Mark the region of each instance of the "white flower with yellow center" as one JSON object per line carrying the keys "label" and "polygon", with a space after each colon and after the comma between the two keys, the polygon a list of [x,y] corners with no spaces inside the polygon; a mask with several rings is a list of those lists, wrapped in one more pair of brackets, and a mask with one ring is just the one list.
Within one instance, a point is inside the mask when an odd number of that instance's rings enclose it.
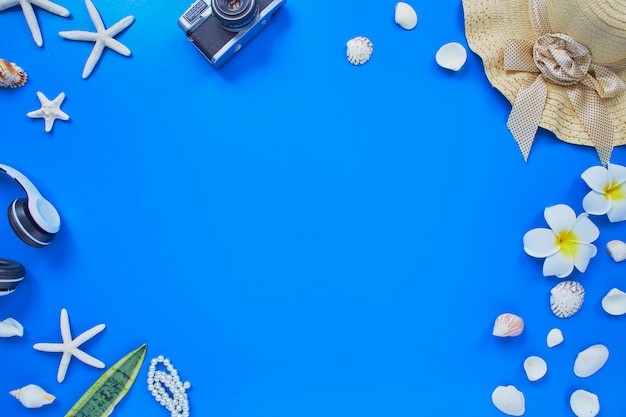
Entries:
{"label": "white flower with yellow center", "polygon": [[524,235],[523,240],[525,252],[532,257],[545,258],[543,266],[543,276],[568,277],[573,271],[574,267],[584,273],[591,258],[597,254],[597,247],[591,243],[599,237],[599,229],[588,217],[587,213],[580,214],[577,218],[573,209],[564,204],[561,204],[545,208],[544,217],[550,229],[544,228],[532,229]]}
{"label": "white flower with yellow center", "polygon": [[597,215],[607,214],[608,219],[612,222],[626,220],[626,167],[609,163],[607,168],[600,166],[595,166],[587,169],[581,176],[583,179],[592,190],[584,198],[582,203],[585,211],[590,214]]}

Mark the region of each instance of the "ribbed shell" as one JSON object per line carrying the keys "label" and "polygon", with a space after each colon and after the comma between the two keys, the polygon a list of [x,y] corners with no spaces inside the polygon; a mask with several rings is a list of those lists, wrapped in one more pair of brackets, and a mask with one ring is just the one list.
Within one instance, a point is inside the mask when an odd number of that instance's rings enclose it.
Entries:
{"label": "ribbed shell", "polygon": [[0,59],[0,86],[11,88],[16,88],[25,85],[27,79],[27,75],[23,69],[15,64],[16,63],[9,62],[1,58]]}
{"label": "ribbed shell", "polygon": [[523,332],[524,328],[524,322],[522,318],[514,314],[510,313],[503,313],[496,318],[493,329],[492,334],[499,337],[514,337],[519,335]]}
{"label": "ribbed shell", "polygon": [[346,45],[346,53],[348,61],[354,65],[361,65],[368,61],[371,57],[373,53],[373,44],[367,37],[359,36],[349,40]]}
{"label": "ribbed shell", "polygon": [[562,318],[566,318],[571,316],[578,312],[582,305],[585,297],[585,292],[583,286],[579,283],[575,281],[565,281],[558,284],[550,290],[551,295],[550,299],[551,309],[556,316]]}

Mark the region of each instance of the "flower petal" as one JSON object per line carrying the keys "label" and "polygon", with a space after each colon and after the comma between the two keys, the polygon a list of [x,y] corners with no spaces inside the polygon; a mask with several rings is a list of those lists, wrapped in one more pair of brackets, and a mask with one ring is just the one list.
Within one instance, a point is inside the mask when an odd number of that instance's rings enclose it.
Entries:
{"label": "flower petal", "polygon": [[588,213],[581,213],[576,220],[576,221],[572,227],[571,231],[576,237],[575,241],[578,242],[590,243],[596,240],[599,236],[600,232],[598,228],[588,217]]}
{"label": "flower petal", "polygon": [[556,244],[556,235],[552,230],[545,228],[537,228],[531,230],[524,235],[523,240],[525,252],[529,255],[538,258],[544,258],[557,252],[559,248]]}
{"label": "flower petal", "polygon": [[626,167],[620,165],[608,163],[608,173],[609,177],[613,184],[618,185],[626,182]]}
{"label": "flower petal", "polygon": [[612,201],[612,205],[611,209],[607,213],[610,222],[616,222],[626,220],[626,200],[621,199]]}
{"label": "flower petal", "polygon": [[559,204],[546,208],[544,211],[544,216],[546,221],[552,230],[557,234],[563,231],[568,231],[573,226],[577,219],[574,210],[567,205],[563,204]]}
{"label": "flower petal", "polygon": [[574,260],[566,256],[560,251],[546,258],[543,265],[543,276],[556,276],[560,278],[563,278],[570,275],[574,268]]}
{"label": "flower petal", "polygon": [[584,171],[581,176],[582,178],[592,190],[597,191],[595,192],[603,193],[605,189],[605,186],[609,183],[610,179],[608,170],[601,166],[593,166]]}
{"label": "flower petal", "polygon": [[581,243],[577,246],[577,250],[573,260],[576,268],[581,272],[585,272],[586,269],[591,258],[597,254],[597,249],[595,245],[585,243]]}
{"label": "flower petal", "polygon": [[607,214],[611,210],[612,206],[612,201],[610,197],[604,193],[600,193],[596,191],[590,191],[584,198],[582,202],[583,208],[587,213],[595,215],[600,215]]}

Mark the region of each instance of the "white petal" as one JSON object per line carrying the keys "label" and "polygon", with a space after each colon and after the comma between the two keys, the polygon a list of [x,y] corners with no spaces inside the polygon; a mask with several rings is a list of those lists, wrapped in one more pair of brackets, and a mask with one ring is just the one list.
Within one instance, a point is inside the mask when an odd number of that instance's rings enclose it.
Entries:
{"label": "white petal", "polygon": [[619,199],[621,200],[616,200],[612,201],[612,205],[611,209],[607,213],[610,222],[616,222],[626,220],[626,200]]}
{"label": "white petal", "polygon": [[607,169],[601,166],[595,166],[589,168],[583,172],[581,176],[582,178],[592,190],[602,193],[604,192],[606,186],[609,182],[609,173]]}
{"label": "white petal", "polygon": [[566,277],[571,274],[574,268],[574,262],[571,258],[564,256],[560,251],[546,258],[543,265],[543,276],[556,276],[560,278]]}
{"label": "white petal", "polygon": [[580,243],[577,248],[577,251],[574,256],[574,264],[577,269],[581,272],[585,272],[586,269],[591,258],[597,254],[597,248],[593,245],[584,243]]}
{"label": "white petal", "polygon": [[545,208],[544,215],[546,221],[552,230],[556,233],[569,230],[573,226],[577,219],[575,213],[572,208],[564,204],[560,204]]}
{"label": "white petal", "polygon": [[582,213],[584,214],[579,215],[571,230],[573,234],[577,237],[576,241],[581,242],[589,243],[595,241],[599,236],[600,232],[597,226],[589,219],[587,213]]}
{"label": "white petal", "polygon": [[552,230],[545,228],[537,228],[531,230],[524,235],[523,240],[525,252],[529,255],[538,258],[544,258],[557,252],[559,248],[556,244],[556,236]]}
{"label": "white petal", "polygon": [[587,213],[595,215],[601,215],[606,214],[610,211],[612,204],[611,198],[604,193],[600,193],[596,191],[590,191],[584,198],[582,202],[583,208]]}
{"label": "white petal", "polygon": [[609,177],[613,184],[621,184],[626,182],[626,167],[620,165],[608,163],[608,169]]}

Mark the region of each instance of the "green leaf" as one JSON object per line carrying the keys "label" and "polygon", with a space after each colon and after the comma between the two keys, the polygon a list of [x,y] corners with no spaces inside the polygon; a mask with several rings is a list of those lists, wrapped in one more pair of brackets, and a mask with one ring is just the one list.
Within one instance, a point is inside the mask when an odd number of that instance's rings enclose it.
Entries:
{"label": "green leaf", "polygon": [[64,417],[106,417],[110,415],[116,405],[126,394],[134,382],[145,358],[147,347],[145,343],[143,345],[123,357],[103,374],[83,395],[69,411]]}

